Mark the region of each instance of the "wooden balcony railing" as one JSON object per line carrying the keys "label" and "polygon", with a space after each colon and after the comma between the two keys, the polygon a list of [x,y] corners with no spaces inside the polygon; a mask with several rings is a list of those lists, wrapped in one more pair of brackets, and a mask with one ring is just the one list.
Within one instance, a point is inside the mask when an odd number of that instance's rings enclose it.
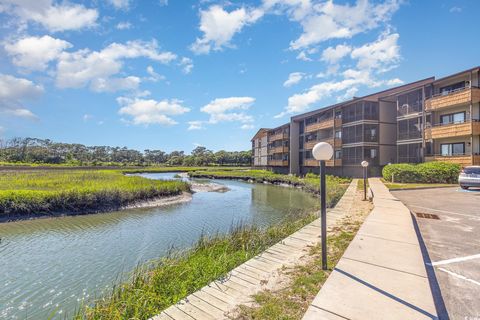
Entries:
{"label": "wooden balcony railing", "polygon": [[304,143],[304,148],[305,150],[309,150],[313,149],[313,148],[317,143],[322,142],[326,142],[334,146],[334,142],[333,138],[325,138],[327,139],[315,140],[314,140],[307,142]]}
{"label": "wooden balcony railing", "polygon": [[268,166],[288,166],[288,160],[268,160]]}
{"label": "wooden balcony railing", "polygon": [[[319,165],[319,161],[314,159],[305,159],[304,162],[304,166],[311,167],[318,167]],[[326,166],[333,166],[338,165],[336,166],[341,166],[341,160],[335,160],[331,159],[333,160],[327,160],[326,162]]]}
{"label": "wooden balcony railing", "polygon": [[480,102],[480,88],[474,87],[468,87],[452,91],[447,94],[440,94],[433,97],[425,101],[425,111],[434,111],[440,109],[454,106],[458,105],[474,103]]}
{"label": "wooden balcony railing", "polygon": [[289,139],[289,135],[286,133],[280,133],[278,134],[272,135],[268,137],[268,141],[271,142],[280,140],[284,140]]}
{"label": "wooden balcony railing", "polygon": [[269,155],[281,153],[288,153],[289,151],[289,147],[285,146],[280,146],[276,147],[270,148],[269,147],[268,152]]}
{"label": "wooden balcony railing", "polygon": [[480,122],[476,120],[472,121],[468,121],[459,123],[455,123],[442,125],[436,125],[429,127],[425,129],[425,139],[429,140],[432,139],[438,139],[443,138],[464,136],[473,134],[478,136],[480,133]]}
{"label": "wooden balcony railing", "polygon": [[450,156],[436,155],[428,155],[430,156],[425,156],[425,161],[429,162],[430,161],[439,161],[459,164],[463,167],[473,165],[480,165],[480,155],[454,155]]}
{"label": "wooden balcony railing", "polygon": [[333,128],[334,126],[334,119],[332,118],[325,120],[315,123],[310,124],[305,127],[305,132],[311,132],[316,131],[322,129]]}

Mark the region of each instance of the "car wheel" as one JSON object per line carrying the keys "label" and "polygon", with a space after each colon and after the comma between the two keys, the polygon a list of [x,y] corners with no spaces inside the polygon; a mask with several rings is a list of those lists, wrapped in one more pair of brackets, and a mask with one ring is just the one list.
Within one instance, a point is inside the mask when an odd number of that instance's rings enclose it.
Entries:
{"label": "car wheel", "polygon": [[462,189],[467,190],[468,190],[469,187],[467,186],[461,186]]}

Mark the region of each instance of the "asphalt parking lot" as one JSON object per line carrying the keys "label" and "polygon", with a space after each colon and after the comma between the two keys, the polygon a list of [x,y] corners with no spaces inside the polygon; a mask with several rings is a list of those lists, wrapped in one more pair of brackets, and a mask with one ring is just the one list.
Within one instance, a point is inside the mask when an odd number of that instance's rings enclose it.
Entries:
{"label": "asphalt parking lot", "polygon": [[[465,190],[455,187],[451,188],[442,188],[415,190],[392,191],[393,195],[403,202],[414,214],[436,276],[443,300],[450,319],[480,320],[480,189]],[[429,214],[436,215],[439,219]]]}

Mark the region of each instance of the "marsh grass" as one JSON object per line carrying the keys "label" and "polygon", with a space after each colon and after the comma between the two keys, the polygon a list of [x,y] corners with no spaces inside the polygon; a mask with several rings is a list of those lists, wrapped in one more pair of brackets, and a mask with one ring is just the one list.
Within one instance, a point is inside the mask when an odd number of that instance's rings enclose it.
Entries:
{"label": "marsh grass", "polygon": [[188,183],[177,181],[167,181],[153,180],[136,176],[127,176],[117,170],[78,170],[46,171],[9,171],[0,173],[0,216],[5,215],[12,216],[26,214],[38,215],[64,213],[86,213],[117,209],[123,206],[137,202],[149,200],[157,197],[178,195],[184,191],[190,191]]}
{"label": "marsh grass", "polygon": [[211,237],[203,236],[192,249],[182,252],[172,253],[166,258],[146,264],[136,269],[133,273],[129,281],[114,287],[111,293],[103,298],[84,308],[76,315],[75,319],[148,319],[211,282],[222,278],[231,270],[265,250],[269,247],[315,219],[314,215],[302,213],[291,214],[291,215],[280,223],[274,226],[264,229],[253,226],[237,225],[226,235],[218,235]]}
{"label": "marsh grass", "polygon": [[[316,194],[320,193],[320,180],[318,175],[313,174],[309,174],[302,178],[296,176],[290,175],[277,174],[266,170],[243,170],[219,171],[211,170],[207,171],[197,170],[188,173],[190,177],[197,178],[226,179],[236,179],[255,182],[258,183],[287,184],[292,186],[301,188],[306,191]],[[352,179],[326,175],[327,207],[333,207],[341,197]]]}

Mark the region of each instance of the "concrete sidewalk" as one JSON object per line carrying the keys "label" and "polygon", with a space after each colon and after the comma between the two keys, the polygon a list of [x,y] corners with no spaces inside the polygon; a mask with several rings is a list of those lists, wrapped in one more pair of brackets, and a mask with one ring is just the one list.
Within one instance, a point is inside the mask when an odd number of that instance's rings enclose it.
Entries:
{"label": "concrete sidewalk", "polygon": [[369,183],[374,195],[374,208],[363,224],[352,242],[307,311],[303,319],[408,319],[437,319],[437,314],[420,246],[409,210],[398,200],[393,196],[378,178],[370,178]]}

